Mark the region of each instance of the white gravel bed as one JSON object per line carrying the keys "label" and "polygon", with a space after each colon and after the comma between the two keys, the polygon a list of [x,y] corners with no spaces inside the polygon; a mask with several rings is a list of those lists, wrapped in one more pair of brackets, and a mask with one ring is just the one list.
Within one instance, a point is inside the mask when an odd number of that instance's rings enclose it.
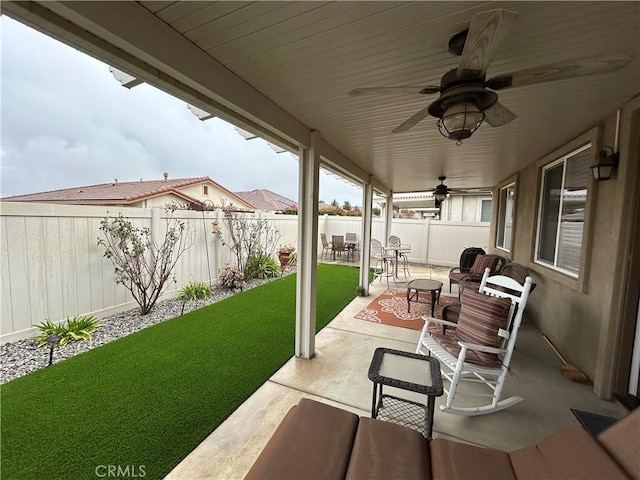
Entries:
{"label": "white gravel bed", "polygon": [[[156,304],[150,313],[145,316],[140,315],[137,308],[99,319],[100,326],[95,330],[92,340],[73,341],[54,348],[53,362],[55,363],[100,346],[166,320],[177,317],[181,314],[183,303],[182,299],[175,299],[165,300]],[[35,340],[31,338],[3,344],[0,348],[0,385],[49,365],[49,348],[37,347]],[[233,295],[235,292],[226,288],[215,288],[211,297],[205,300],[187,301],[184,305],[184,313],[201,308]],[[251,280],[245,282],[245,290],[267,283],[273,279]],[[292,273],[296,270],[292,269],[285,274]]]}

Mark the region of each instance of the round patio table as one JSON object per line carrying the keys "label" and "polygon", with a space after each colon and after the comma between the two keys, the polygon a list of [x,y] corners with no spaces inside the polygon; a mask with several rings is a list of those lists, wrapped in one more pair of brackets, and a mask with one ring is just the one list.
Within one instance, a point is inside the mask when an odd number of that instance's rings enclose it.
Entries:
{"label": "round patio table", "polygon": [[410,314],[410,308],[411,302],[419,303],[419,292],[430,292],[431,296],[431,317],[434,317],[434,309],[435,305],[439,300],[443,283],[439,281],[426,279],[414,279],[407,284],[407,290],[406,294],[408,307],[408,311]]}

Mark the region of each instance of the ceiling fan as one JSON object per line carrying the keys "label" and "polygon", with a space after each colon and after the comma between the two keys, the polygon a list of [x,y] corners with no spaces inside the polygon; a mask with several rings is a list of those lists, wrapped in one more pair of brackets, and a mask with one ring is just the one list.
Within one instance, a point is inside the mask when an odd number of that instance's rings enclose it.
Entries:
{"label": "ceiling fan", "polygon": [[440,182],[432,191],[433,196],[437,203],[444,201],[450,193],[458,193],[462,194],[467,193],[490,193],[490,190],[486,189],[472,188],[474,189],[452,189],[443,183],[447,177],[443,175],[438,177],[438,179]]}
{"label": "ceiling fan", "polygon": [[472,18],[469,28],[453,36],[449,42],[449,52],[461,57],[458,66],[443,75],[439,86],[397,86],[357,88],[348,93],[352,96],[375,94],[399,94],[408,93],[428,95],[439,93],[439,98],[417,112],[393,130],[392,134],[405,132],[430,115],[438,118],[437,125],[442,135],[459,143],[464,139],[469,138],[484,121],[493,127],[503,126],[517,118],[513,112],[498,102],[498,96],[494,91],[557,80],[615,71],[625,66],[631,57],[625,54],[613,54],[545,65],[495,76],[487,80],[486,71],[498,48],[513,25],[519,13],[501,8],[489,11],[477,13]]}

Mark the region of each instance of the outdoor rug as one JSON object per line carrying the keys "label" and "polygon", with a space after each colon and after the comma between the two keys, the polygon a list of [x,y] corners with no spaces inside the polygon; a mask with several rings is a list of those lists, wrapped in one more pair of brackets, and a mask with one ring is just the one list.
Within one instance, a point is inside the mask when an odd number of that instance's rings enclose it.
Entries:
{"label": "outdoor rug", "polygon": [[[354,316],[355,318],[363,320],[417,330],[421,330],[424,326],[424,322],[421,318],[422,315],[431,315],[430,293],[421,294],[419,303],[411,302],[411,313],[408,312],[406,294],[406,290],[398,290],[388,289],[375,298],[367,307]],[[434,312],[436,318],[442,318],[441,314],[443,306],[457,302],[457,298],[441,296],[438,304],[436,304]]]}

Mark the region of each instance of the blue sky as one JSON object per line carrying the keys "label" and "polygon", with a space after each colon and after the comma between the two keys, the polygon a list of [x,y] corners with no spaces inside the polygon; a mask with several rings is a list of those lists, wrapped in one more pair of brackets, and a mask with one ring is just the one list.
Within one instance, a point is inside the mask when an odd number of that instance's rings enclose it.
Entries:
{"label": "blue sky", "polygon": [[[164,171],[172,178],[208,176],[229,190],[242,191],[265,188],[297,201],[297,159],[288,153],[277,154],[261,139],[247,141],[238,134],[233,126],[217,118],[201,122],[188,109],[186,103],[146,84],[127,89],[114,79],[107,65],[3,15],[0,19],[2,42],[1,97],[1,196],[6,196],[109,182],[116,178],[120,181],[161,179]],[[320,181],[320,199],[328,203],[335,199],[341,204],[348,200],[352,205],[361,205],[361,189],[321,172]]]}

